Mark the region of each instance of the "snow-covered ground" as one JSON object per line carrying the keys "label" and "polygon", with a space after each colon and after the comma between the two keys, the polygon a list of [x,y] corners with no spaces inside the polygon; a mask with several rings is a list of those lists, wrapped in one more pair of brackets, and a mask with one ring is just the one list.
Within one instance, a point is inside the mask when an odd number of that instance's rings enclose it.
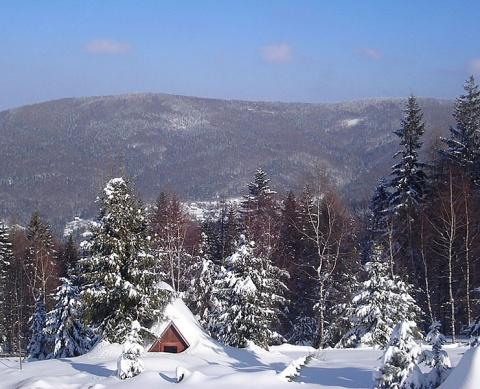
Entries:
{"label": "snow-covered ground", "polygon": [[[158,335],[163,331],[164,324],[173,321],[191,346],[179,354],[145,352],[141,357],[145,370],[136,377],[124,380],[117,379],[117,360],[123,350],[121,345],[102,342],[84,356],[54,360],[24,362],[20,372],[18,358],[0,358],[0,389],[81,389],[126,388],[144,389],[172,387],[176,384],[180,387],[200,389],[223,388],[231,389],[272,388],[278,389],[289,388],[372,388],[372,369],[378,365],[382,351],[370,348],[358,349],[338,349],[316,350],[310,347],[287,345],[276,346],[267,351],[253,345],[242,350],[222,345],[208,336],[182,301],[176,298],[165,310],[165,318],[153,326],[151,330]],[[477,388],[480,368],[480,348],[469,350],[466,346],[448,345],[444,347],[448,354],[454,367],[464,355],[458,371],[449,377],[447,389],[468,389]],[[313,357],[292,383],[287,379],[303,361],[305,356]]]}
{"label": "snow-covered ground", "polygon": [[[0,388],[72,389],[83,388],[99,389],[104,388],[135,388],[139,389],[160,388],[178,385],[199,389],[206,388],[293,388],[301,383],[303,388],[369,388],[373,385],[371,371],[377,364],[382,351],[371,349],[331,349],[318,351],[308,347],[285,345],[274,347],[268,352],[256,347],[241,350],[222,346],[216,343],[200,342],[181,354],[147,353],[141,358],[145,365],[145,371],[133,378],[122,381],[115,377],[117,358],[121,352],[121,346],[102,343],[88,354],[75,358],[55,360],[27,362],[23,364],[23,370],[19,371],[18,359],[12,358],[0,359]],[[293,382],[287,382],[283,377],[282,371],[294,360],[314,352],[314,357],[308,365],[302,369],[299,377]],[[461,377],[467,377],[470,371],[479,371],[480,357],[470,351],[466,356],[469,362],[466,367],[462,367]],[[446,349],[455,367],[467,349],[466,347],[447,346]],[[182,381],[177,384],[177,373],[185,375]],[[470,381],[475,382],[475,377],[470,377]],[[458,387],[449,384],[448,388]]]}

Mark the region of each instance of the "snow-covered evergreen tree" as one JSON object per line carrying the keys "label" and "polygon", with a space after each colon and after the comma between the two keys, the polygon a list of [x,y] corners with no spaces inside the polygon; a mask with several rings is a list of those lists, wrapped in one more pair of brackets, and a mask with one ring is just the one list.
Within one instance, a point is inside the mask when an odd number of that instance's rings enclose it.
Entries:
{"label": "snow-covered evergreen tree", "polygon": [[202,232],[199,250],[199,254],[190,271],[193,276],[189,288],[185,294],[185,299],[189,307],[197,319],[204,328],[208,330],[213,317],[212,315],[216,308],[216,300],[214,294],[215,284],[220,270],[218,266],[213,262],[213,258],[207,247],[207,235]]}
{"label": "snow-covered evergreen tree", "polygon": [[451,364],[447,353],[442,348],[446,341],[445,336],[440,331],[441,323],[437,321],[430,326],[430,330],[426,337],[426,342],[432,346],[432,350],[424,350],[421,355],[419,361],[424,363],[428,366],[432,368],[431,371],[425,374],[424,384],[426,389],[431,389],[439,387],[451,372]]}
{"label": "snow-covered evergreen tree", "polygon": [[46,309],[41,294],[36,300],[34,312],[30,319],[30,326],[29,328],[32,335],[27,348],[28,353],[30,358],[42,360],[46,358],[49,353],[48,346],[48,338],[45,331],[46,323]]}
{"label": "snow-covered evergreen tree", "polygon": [[86,255],[79,263],[83,280],[82,293],[86,306],[87,322],[101,331],[106,339],[111,342],[123,342],[131,327],[131,323],[136,320],[142,322],[150,319],[161,313],[166,303],[166,297],[157,287],[159,280],[154,270],[154,258],[149,252],[149,240],[147,234],[145,210],[139,206],[135,195],[124,178],[114,178],[107,183],[100,199],[100,210],[97,222],[92,231],[91,238],[82,244]]}
{"label": "snow-covered evergreen tree", "polygon": [[471,347],[477,347],[480,343],[480,317],[470,323],[466,330],[466,333],[469,338],[469,343]]}
{"label": "snow-covered evergreen tree", "polygon": [[358,292],[352,298],[353,312],[350,319],[352,327],[345,335],[338,346],[349,347],[376,346],[385,347],[396,324],[401,321],[413,321],[420,311],[410,294],[408,285],[396,276],[392,276],[389,265],[382,247],[375,243],[371,250],[370,261],[365,264],[365,270],[368,276],[366,281],[360,284]]}
{"label": "snow-covered evergreen tree", "polygon": [[227,266],[222,278],[216,284],[215,297],[221,302],[220,311],[215,313],[217,320],[217,327],[216,332],[218,336],[225,344],[237,347],[246,347],[248,340],[267,350],[269,344],[278,341],[281,337],[275,329],[279,313],[278,306],[286,301],[283,296],[285,288],[282,278],[286,274],[274,265],[266,258],[255,254],[255,244],[246,240],[245,236],[241,236],[235,253],[225,261]]}
{"label": "snow-covered evergreen tree", "polygon": [[273,250],[277,240],[278,230],[276,225],[278,220],[276,212],[276,204],[274,200],[275,191],[271,190],[269,184],[269,180],[265,172],[260,167],[255,174],[254,181],[248,185],[248,194],[244,196],[241,208],[242,220],[243,227],[245,234],[255,241],[258,246],[258,250],[262,251],[265,255],[270,256]]}
{"label": "snow-covered evergreen tree", "polygon": [[139,334],[141,327],[139,321],[133,321],[129,332],[124,343],[122,352],[117,361],[117,377],[122,380],[124,379],[131,378],[141,373],[144,369],[143,363],[139,358],[144,351],[142,344],[142,340]]}
{"label": "snow-covered evergreen tree", "polygon": [[245,211],[252,210],[261,210],[276,192],[271,189],[269,185],[270,179],[268,179],[266,173],[262,168],[258,168],[255,173],[254,177],[254,181],[248,184],[249,194],[244,197],[243,208]]}
{"label": "snow-covered evergreen tree", "polygon": [[421,162],[418,155],[422,144],[421,139],[425,131],[425,123],[422,121],[423,117],[415,96],[411,95],[408,99],[404,112],[401,128],[394,133],[400,138],[401,149],[393,156],[402,158],[392,168],[389,190],[391,194],[389,199],[388,218],[389,237],[390,241],[388,248],[396,247],[395,265],[404,276],[413,284],[421,282],[422,276],[421,255],[417,240],[419,235],[418,224],[419,213],[427,193],[427,177],[425,171],[425,164]]}
{"label": "snow-covered evergreen tree", "polygon": [[391,193],[388,190],[388,184],[387,180],[383,178],[378,183],[374,190],[374,193],[370,201],[369,211],[370,211],[369,217],[367,221],[367,237],[368,241],[379,239],[384,236],[388,228],[388,211]]}
{"label": "snow-covered evergreen tree", "polygon": [[386,348],[381,358],[381,366],[376,368],[373,372],[374,389],[423,389],[423,376],[421,371],[417,364],[421,349],[414,339],[412,329],[415,329],[416,325],[413,321],[406,321],[396,324]]}
{"label": "snow-covered evergreen tree", "polygon": [[400,139],[400,144],[403,148],[394,155],[401,155],[402,159],[392,167],[392,178],[389,185],[392,189],[392,193],[390,197],[390,206],[394,213],[410,212],[411,208],[416,208],[424,198],[426,187],[426,175],[424,170],[425,164],[419,161],[418,152],[422,145],[421,139],[425,131],[425,125],[422,121],[423,116],[419,107],[415,96],[411,95],[408,99],[404,113],[406,114],[402,120],[402,127],[394,132]]}
{"label": "snow-covered evergreen tree", "polygon": [[46,326],[46,330],[51,346],[51,351],[46,358],[62,358],[73,357],[81,355],[88,351],[94,343],[94,339],[89,328],[82,324],[81,317],[82,310],[81,301],[79,300],[78,287],[71,279],[64,278],[62,283],[58,288],[54,297],[55,301],[54,307],[47,315]]}
{"label": "snow-covered evergreen tree", "polygon": [[69,234],[67,239],[60,252],[59,253],[59,259],[61,263],[62,269],[61,273],[61,277],[68,277],[70,272],[72,272],[75,268],[79,259],[79,253],[72,234]]}
{"label": "snow-covered evergreen tree", "polygon": [[479,86],[475,84],[475,80],[472,75],[467,80],[464,86],[465,94],[457,98],[454,110],[454,117],[456,121],[456,127],[450,127],[450,138],[442,138],[449,148],[445,150],[440,150],[441,154],[454,163],[466,169],[466,173],[472,176],[476,182],[480,173],[479,169],[480,157],[480,93]]}

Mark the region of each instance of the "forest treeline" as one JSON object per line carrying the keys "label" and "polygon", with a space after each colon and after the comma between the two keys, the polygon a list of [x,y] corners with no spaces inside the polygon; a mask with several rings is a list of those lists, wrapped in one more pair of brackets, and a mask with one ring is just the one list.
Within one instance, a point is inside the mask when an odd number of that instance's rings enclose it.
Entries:
{"label": "forest treeline", "polygon": [[[264,348],[285,341],[322,347],[386,346],[394,328],[400,322],[414,320],[422,330],[438,322],[453,339],[465,330],[473,336],[478,329],[480,309],[476,294],[480,287],[480,205],[480,91],[472,76],[464,86],[464,93],[456,101],[453,115],[456,123],[435,153],[422,153],[431,159],[422,161],[419,156],[426,124],[415,96],[409,96],[397,132],[399,145],[389,177],[380,178],[368,205],[364,210],[353,209],[345,198],[341,198],[332,178],[322,169],[299,193],[276,187],[261,168],[257,170],[239,206],[221,201],[218,217],[200,221],[194,219],[184,210],[177,194],[163,191],[152,204],[143,205],[127,176],[113,178],[106,182],[97,201],[98,215],[83,242],[76,242],[72,236],[62,243],[52,234],[48,221],[35,211],[26,228],[2,224],[0,231],[0,339],[4,353],[17,353],[26,348],[33,358],[67,357],[83,354],[100,338],[122,343],[138,320],[144,336],[148,336],[148,323],[161,312],[173,294],[181,296],[207,331],[226,344],[244,348],[249,340]],[[173,291],[167,292],[158,285],[168,283]]]}

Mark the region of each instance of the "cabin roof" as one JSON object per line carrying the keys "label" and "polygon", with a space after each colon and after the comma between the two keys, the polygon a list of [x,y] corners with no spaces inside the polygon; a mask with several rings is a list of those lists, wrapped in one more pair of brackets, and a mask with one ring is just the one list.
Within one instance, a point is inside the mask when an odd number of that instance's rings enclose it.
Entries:
{"label": "cabin roof", "polygon": [[186,340],[182,333],[178,328],[172,320],[166,327],[159,337],[159,339],[162,339],[169,329],[173,329],[177,336],[185,343],[188,348],[189,344],[189,343],[187,339]]}

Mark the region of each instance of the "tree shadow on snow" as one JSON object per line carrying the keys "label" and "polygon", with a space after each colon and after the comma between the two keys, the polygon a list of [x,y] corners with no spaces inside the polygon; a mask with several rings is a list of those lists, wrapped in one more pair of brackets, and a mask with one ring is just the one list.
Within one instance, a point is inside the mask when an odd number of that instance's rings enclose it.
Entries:
{"label": "tree shadow on snow", "polygon": [[109,377],[115,375],[116,372],[112,370],[108,369],[104,366],[95,365],[83,363],[79,363],[72,361],[68,361],[74,369],[83,372],[102,377]]}
{"label": "tree shadow on snow", "polygon": [[254,372],[268,370],[272,370],[278,372],[282,371],[288,365],[282,362],[266,363],[264,362],[261,355],[257,355],[255,351],[247,348],[241,349],[228,346],[222,346],[212,350],[217,354],[228,357],[225,362],[217,362],[214,364],[227,365],[240,372]]}
{"label": "tree shadow on snow", "polygon": [[371,388],[373,383],[372,378],[372,370],[351,367],[345,368],[324,368],[317,366],[312,367],[308,366],[302,369],[299,377],[295,378],[294,382],[303,383],[315,384],[330,387],[330,386],[348,388]]}

